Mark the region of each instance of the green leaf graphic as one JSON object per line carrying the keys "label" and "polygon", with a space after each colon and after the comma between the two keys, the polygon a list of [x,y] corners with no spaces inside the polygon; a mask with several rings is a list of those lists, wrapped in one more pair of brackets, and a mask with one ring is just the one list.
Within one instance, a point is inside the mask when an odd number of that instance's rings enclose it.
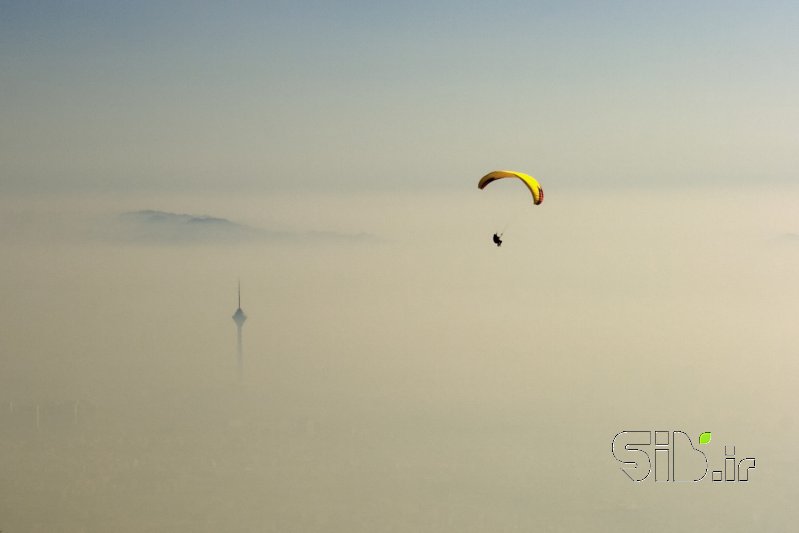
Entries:
{"label": "green leaf graphic", "polygon": [[701,445],[709,443],[711,439],[711,432],[704,432],[700,434],[699,439],[699,444]]}

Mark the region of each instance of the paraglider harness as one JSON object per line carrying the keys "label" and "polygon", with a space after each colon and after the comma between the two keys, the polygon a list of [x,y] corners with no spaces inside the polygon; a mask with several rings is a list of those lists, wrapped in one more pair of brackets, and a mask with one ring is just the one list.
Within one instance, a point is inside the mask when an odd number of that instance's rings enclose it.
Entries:
{"label": "paraglider harness", "polygon": [[496,232],[493,236],[493,242],[499,247],[501,246],[502,242],[501,238],[502,234],[498,234]]}

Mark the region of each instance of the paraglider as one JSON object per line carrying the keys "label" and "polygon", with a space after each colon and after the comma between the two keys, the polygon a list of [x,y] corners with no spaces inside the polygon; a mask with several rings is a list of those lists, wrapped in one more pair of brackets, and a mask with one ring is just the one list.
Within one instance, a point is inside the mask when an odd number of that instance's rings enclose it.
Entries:
{"label": "paraglider", "polygon": [[[529,175],[520,172],[505,170],[498,170],[489,173],[482,177],[478,183],[478,187],[481,191],[489,184],[497,180],[505,178],[512,178],[521,180],[525,185],[531,194],[534,205],[539,205],[543,202],[544,196],[543,189],[536,179]],[[502,243],[503,232],[494,233],[493,238],[493,242],[499,248]]]}
{"label": "paraglider", "polygon": [[539,205],[543,202],[544,196],[543,190],[537,180],[531,176],[520,172],[500,170],[491,172],[481,178],[478,184],[478,188],[482,190],[489,184],[499,179],[506,178],[516,178],[522,181],[530,191],[533,197],[533,201],[534,205]]}

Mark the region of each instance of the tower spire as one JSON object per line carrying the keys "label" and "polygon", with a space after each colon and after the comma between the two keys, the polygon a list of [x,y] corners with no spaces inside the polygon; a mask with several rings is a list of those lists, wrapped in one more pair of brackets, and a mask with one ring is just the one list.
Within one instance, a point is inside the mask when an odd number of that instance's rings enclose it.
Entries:
{"label": "tower spire", "polygon": [[239,377],[241,379],[243,368],[242,330],[243,325],[247,318],[241,307],[241,302],[240,279],[238,281],[238,288],[237,292],[238,298],[238,306],[232,318],[236,324],[237,330],[237,362]]}

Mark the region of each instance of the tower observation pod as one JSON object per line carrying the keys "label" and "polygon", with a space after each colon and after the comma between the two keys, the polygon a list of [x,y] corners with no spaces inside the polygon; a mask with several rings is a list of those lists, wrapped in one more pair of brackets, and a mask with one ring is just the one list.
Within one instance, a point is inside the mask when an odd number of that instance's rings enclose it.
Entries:
{"label": "tower observation pod", "polygon": [[247,318],[247,317],[241,308],[241,298],[240,281],[238,287],[238,306],[232,318],[236,325],[237,329],[237,366],[239,379],[242,379],[243,369],[243,359],[242,336],[242,328]]}

